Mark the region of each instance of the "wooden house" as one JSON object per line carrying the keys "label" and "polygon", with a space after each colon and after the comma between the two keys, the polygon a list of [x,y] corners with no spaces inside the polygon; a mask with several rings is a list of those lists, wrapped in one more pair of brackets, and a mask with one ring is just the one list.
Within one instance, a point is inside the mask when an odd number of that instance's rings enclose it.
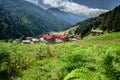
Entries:
{"label": "wooden house", "polygon": [[104,33],[103,32],[102,30],[101,30],[91,30],[91,36],[98,36]]}

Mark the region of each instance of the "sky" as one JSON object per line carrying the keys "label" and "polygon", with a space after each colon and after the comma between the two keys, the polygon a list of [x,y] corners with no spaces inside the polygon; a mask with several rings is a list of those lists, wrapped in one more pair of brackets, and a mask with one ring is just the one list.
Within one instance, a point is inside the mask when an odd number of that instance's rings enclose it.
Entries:
{"label": "sky", "polygon": [[120,5],[120,0],[26,0],[33,3],[44,8],[46,8],[51,7],[60,9],[61,11],[74,13],[75,14],[83,15],[90,18],[93,17],[95,17],[110,10],[114,8],[118,5]]}
{"label": "sky", "polygon": [[115,8],[117,5],[120,5],[120,0],[73,0],[74,2],[88,6],[88,7],[97,8],[111,9]]}

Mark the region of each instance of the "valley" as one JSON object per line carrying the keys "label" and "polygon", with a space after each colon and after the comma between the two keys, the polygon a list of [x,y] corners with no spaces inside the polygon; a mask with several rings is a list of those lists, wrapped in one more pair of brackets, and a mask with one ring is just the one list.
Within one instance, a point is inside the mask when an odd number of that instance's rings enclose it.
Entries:
{"label": "valley", "polygon": [[0,80],[120,80],[120,5],[118,5],[120,1],[116,0],[105,1],[103,0],[97,1],[93,0],[89,1],[85,0],[84,1],[80,0],[0,0]]}

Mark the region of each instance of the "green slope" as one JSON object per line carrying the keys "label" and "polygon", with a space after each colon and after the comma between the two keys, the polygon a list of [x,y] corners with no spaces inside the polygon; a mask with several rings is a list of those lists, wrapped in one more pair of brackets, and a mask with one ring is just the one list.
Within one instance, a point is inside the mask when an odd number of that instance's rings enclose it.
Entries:
{"label": "green slope", "polygon": [[[120,78],[120,32],[116,33],[106,34],[102,36],[99,36],[99,39],[95,37],[93,40],[93,38],[89,39],[88,38],[81,40],[71,42],[56,44],[51,44],[47,45],[38,43],[33,45],[29,45],[15,44],[10,43],[0,42],[0,80],[9,80],[9,78],[13,78],[15,80],[119,80]],[[110,38],[111,36],[115,38],[111,39]],[[106,40],[106,37],[110,37],[108,38]],[[115,36],[117,35],[118,37]]]}
{"label": "green slope", "polygon": [[89,19],[84,21],[77,24],[79,26],[76,30],[76,33],[82,33],[82,36],[84,36],[88,33],[89,33],[91,29],[100,29],[107,32],[119,32],[120,30],[120,6],[119,6],[114,9],[110,11],[99,16],[98,17]]}
{"label": "green slope", "polygon": [[17,38],[21,37],[22,35],[29,36],[34,36],[38,35],[43,34],[50,31],[59,31],[69,28],[71,24],[56,17],[50,13],[41,8],[34,5],[30,3],[25,1],[26,0],[0,0],[0,31],[1,29],[0,34],[0,39]]}

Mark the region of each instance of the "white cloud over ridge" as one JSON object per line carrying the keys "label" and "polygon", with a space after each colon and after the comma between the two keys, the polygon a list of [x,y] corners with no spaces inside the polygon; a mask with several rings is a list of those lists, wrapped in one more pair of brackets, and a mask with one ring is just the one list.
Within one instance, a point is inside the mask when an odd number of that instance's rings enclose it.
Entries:
{"label": "white cloud over ridge", "polygon": [[36,5],[40,4],[39,3],[39,0],[24,0],[30,2]]}
{"label": "white cloud over ridge", "polygon": [[52,7],[57,8],[58,8],[63,11],[68,12],[75,13],[76,14],[80,14],[84,15],[88,17],[94,17],[98,16],[103,13],[107,12],[109,10],[94,8],[89,8],[86,6],[75,3],[71,0],[43,0],[44,4],[46,4]]}
{"label": "white cloud over ridge", "polygon": [[76,14],[83,15],[89,17],[89,18],[99,16],[99,15],[108,11],[110,11],[105,9],[91,8],[87,7],[87,6],[76,3],[75,3],[71,0],[25,0],[32,3],[36,5],[40,5],[41,1],[42,2],[46,5],[50,6],[51,7],[57,8],[65,12],[70,12]]}

